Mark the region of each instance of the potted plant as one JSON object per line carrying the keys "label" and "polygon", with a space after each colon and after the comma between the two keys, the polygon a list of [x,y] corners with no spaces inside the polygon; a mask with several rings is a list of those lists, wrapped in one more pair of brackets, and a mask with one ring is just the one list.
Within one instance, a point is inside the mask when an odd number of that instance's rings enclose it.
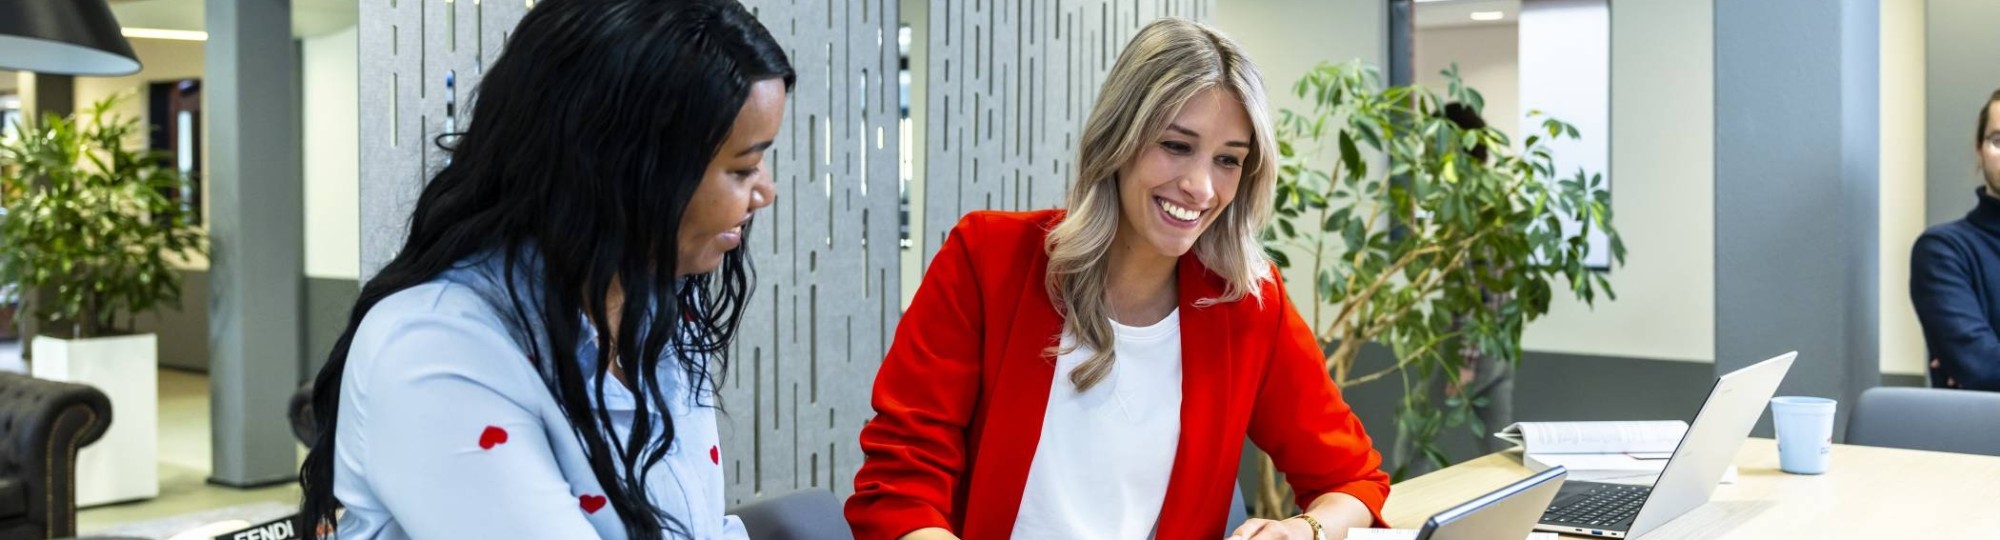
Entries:
{"label": "potted plant", "polygon": [[101,441],[78,456],[78,503],[83,505],[151,497],[157,494],[156,429],[152,417],[156,404],[157,341],[154,335],[133,333],[134,316],[180,300],[182,278],[174,263],[204,254],[204,232],[190,222],[192,211],[168,195],[181,185],[181,176],[156,152],[130,149],[127,141],[141,134],[138,121],[112,112],[121,99],[113,96],[67,118],[53,115],[17,126],[19,136],[0,145],[0,260],[0,281],[21,294],[21,317],[35,317],[40,331],[31,344],[34,376],[92,384],[109,394],[119,419]]}
{"label": "potted plant", "polygon": [[[1546,312],[1558,284],[1588,304],[1601,292],[1615,299],[1604,274],[1585,267],[1591,230],[1607,233],[1613,259],[1622,265],[1625,249],[1612,223],[1610,199],[1601,175],[1581,172],[1559,179],[1548,142],[1579,135],[1575,128],[1554,119],[1542,119],[1538,130],[1515,148],[1507,135],[1487,127],[1463,127],[1443,114],[1447,103],[1482,110],[1483,97],[1460,82],[1455,67],[1444,72],[1450,82],[1446,96],[1419,86],[1384,87],[1376,70],[1351,62],[1319,65],[1298,82],[1293,91],[1312,105],[1308,112],[1280,111],[1277,133],[1281,161],[1273,227],[1263,233],[1267,252],[1282,268],[1309,271],[1311,293],[1297,300],[1320,341],[1330,376],[1343,388],[1391,377],[1402,382],[1405,396],[1396,411],[1396,437],[1415,452],[1393,464],[1399,480],[1416,458],[1448,465],[1435,440],[1446,429],[1463,425],[1485,432],[1472,410],[1483,401],[1435,391],[1436,382],[1455,385],[1468,355],[1511,364],[1519,361],[1523,327]],[[1261,457],[1260,486],[1252,508],[1259,516],[1289,516],[1290,499],[1267,457]],[[1366,343],[1381,343],[1394,353],[1394,365],[1368,373],[1356,373],[1356,360]]]}

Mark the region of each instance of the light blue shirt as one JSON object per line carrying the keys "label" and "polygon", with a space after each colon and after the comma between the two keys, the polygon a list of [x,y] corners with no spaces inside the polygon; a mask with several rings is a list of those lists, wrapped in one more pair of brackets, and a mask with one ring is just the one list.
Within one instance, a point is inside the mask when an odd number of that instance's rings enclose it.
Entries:
{"label": "light blue shirt", "polygon": [[[339,539],[505,538],[622,539],[627,537],[615,509],[609,505],[570,423],[549,391],[547,380],[491,299],[504,297],[497,256],[474,257],[429,282],[388,296],[370,310],[354,335],[339,396],[334,493],[347,509],[339,522]],[[747,539],[739,519],[724,515],[724,482],[711,389],[690,392],[678,362],[670,356],[661,360],[658,374],[675,424],[675,443],[643,479],[651,501],[700,539]],[[586,380],[592,404],[601,393],[619,441],[624,441],[635,416],[633,393],[608,375],[600,388]],[[577,353],[583,374],[595,373],[595,334],[587,324]],[[521,298],[539,298],[532,284],[522,283]]]}

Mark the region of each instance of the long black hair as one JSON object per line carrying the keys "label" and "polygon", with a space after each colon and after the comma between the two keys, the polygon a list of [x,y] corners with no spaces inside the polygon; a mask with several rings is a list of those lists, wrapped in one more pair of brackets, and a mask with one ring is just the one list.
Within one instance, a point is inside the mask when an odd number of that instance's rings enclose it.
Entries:
{"label": "long black hair", "polygon": [[[676,276],[677,232],[690,200],[756,82],[782,78],[789,89],[795,76],[782,49],[755,17],[734,0],[545,0],[526,14],[480,85],[468,127],[449,148],[452,160],[421,190],[402,249],[361,291],[346,327],[316,380],[313,401],[317,434],[301,470],[301,529],[317,538],[318,525],[334,523],[335,436],[342,375],[356,330],[373,306],[394,293],[430,281],[463,260],[488,252],[504,258],[506,288],[496,305],[541,373],[585,450],[594,474],[631,539],[687,536],[685,527],[649,501],[643,478],[673,443],[674,426],[655,369],[671,346],[692,392],[712,388],[710,361],[718,378],[726,369],[726,349],[752,286],[747,247],[728,252],[720,269],[705,275]],[[602,336],[594,366],[607,366],[612,355],[640,398],[627,440],[613,440],[610,418],[588,398],[587,384],[604,384],[604,368],[585,373],[576,347],[586,323]],[[607,301],[615,281],[624,305],[614,326],[607,319]],[[533,269],[532,287],[515,287],[517,262]]]}

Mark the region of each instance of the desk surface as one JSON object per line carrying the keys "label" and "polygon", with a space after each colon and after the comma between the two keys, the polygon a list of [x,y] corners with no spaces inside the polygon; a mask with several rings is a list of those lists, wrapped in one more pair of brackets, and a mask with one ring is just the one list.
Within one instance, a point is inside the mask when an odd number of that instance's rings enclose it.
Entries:
{"label": "desk surface", "polygon": [[[1700,539],[1879,538],[2000,538],[2000,457],[1981,456],[1844,445],[1835,445],[1828,474],[1812,476],[1781,473],[1774,441],[1755,437],[1744,444],[1735,461],[1740,471],[1737,483],[1720,485],[1709,502],[1645,536],[1642,540]],[[1383,516],[1394,527],[1417,528],[1432,514],[1530,475],[1517,454],[1504,452],[1486,456],[1393,485]]]}

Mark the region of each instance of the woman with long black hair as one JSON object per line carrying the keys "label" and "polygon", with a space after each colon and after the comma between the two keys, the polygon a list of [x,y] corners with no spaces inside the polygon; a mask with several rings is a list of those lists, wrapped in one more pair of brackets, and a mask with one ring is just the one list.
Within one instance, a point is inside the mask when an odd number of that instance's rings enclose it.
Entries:
{"label": "woman with long black hair", "polygon": [[469,125],[451,149],[451,161],[420,192],[403,249],[364,287],[328,363],[318,376],[314,403],[319,434],[302,469],[302,530],[333,528],[338,538],[744,538],[741,524],[724,513],[713,391],[752,282],[745,242],[752,214],[777,197],[762,159],[775,138],[794,76],[782,49],[748,11],[733,0],[544,0],[523,18],[502,55],[486,72]]}

